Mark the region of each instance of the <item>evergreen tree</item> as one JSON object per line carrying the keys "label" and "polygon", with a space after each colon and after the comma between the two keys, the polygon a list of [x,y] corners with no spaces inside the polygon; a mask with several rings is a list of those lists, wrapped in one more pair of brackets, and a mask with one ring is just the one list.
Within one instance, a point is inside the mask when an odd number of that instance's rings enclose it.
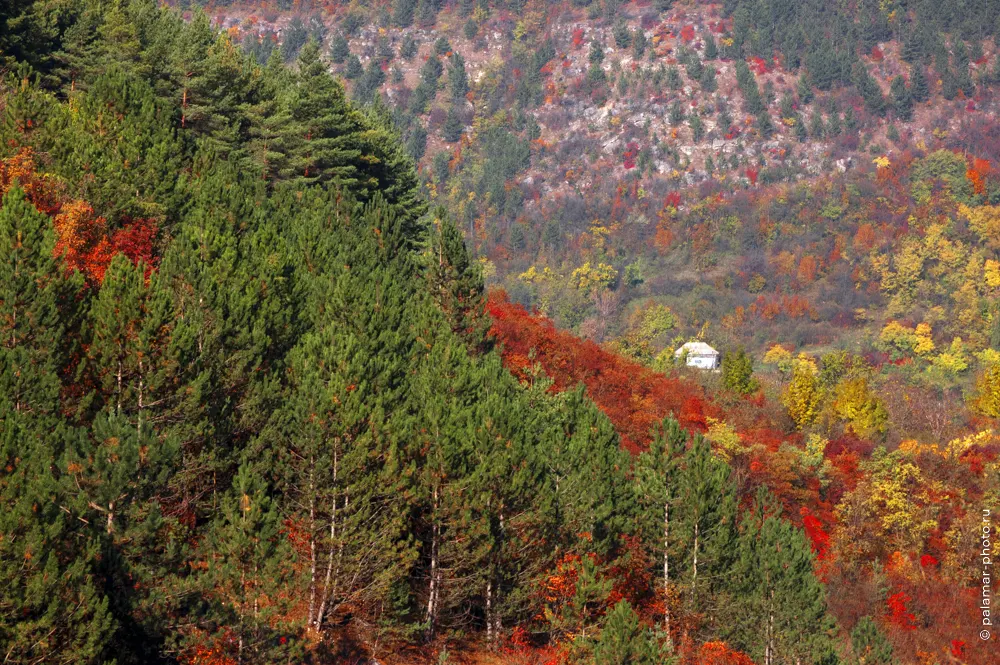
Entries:
{"label": "evergreen tree", "polygon": [[916,64],[911,69],[911,80],[910,85],[911,97],[914,102],[920,103],[926,101],[929,97],[930,92],[928,82],[922,65]]}
{"label": "evergreen tree", "polygon": [[417,0],[394,0],[393,5],[393,22],[399,27],[405,28],[410,26],[413,22],[417,6]]}
{"label": "evergreen tree", "polygon": [[464,130],[464,126],[453,106],[448,110],[445,122],[442,129],[443,136],[446,142],[453,143],[461,139]]}
{"label": "evergreen tree", "polygon": [[818,110],[814,110],[811,117],[810,130],[810,134],[813,138],[822,140],[826,132],[826,127],[822,115]]}
{"label": "evergreen tree", "polygon": [[721,382],[724,389],[743,395],[748,395],[757,391],[759,385],[753,376],[753,360],[741,345],[736,351],[724,355],[721,368],[722,376]]}
{"label": "evergreen tree", "polygon": [[333,63],[338,64],[343,64],[347,59],[351,53],[348,41],[346,37],[342,32],[338,32],[332,41],[330,51],[330,58]]}
{"label": "evergreen tree", "polygon": [[449,89],[453,103],[464,103],[467,94],[469,90],[468,81],[464,60],[461,55],[455,53],[450,60],[448,70],[448,81]]}
{"label": "evergreen tree", "polygon": [[[813,555],[808,541],[802,531],[780,517],[780,504],[764,490],[760,489],[752,513],[744,518],[738,542],[739,558],[729,579],[736,602],[729,608],[733,619],[725,624],[731,640],[753,658],[762,662],[818,662],[832,650],[825,604],[825,590],[813,573]],[[810,631],[801,631],[802,624],[818,628]]]}
{"label": "evergreen tree", "polygon": [[[668,650],[672,650],[672,596],[671,562],[676,552],[678,538],[676,522],[678,517],[674,512],[674,505],[681,499],[679,481],[680,457],[683,453],[688,437],[675,419],[668,419],[654,429],[654,435],[648,451],[640,454],[635,467],[635,489],[640,509],[637,513],[642,521],[639,526],[646,548],[657,567],[657,575],[660,579],[659,589],[664,609],[663,627],[667,642]],[[674,560],[675,576],[678,561]]]}
{"label": "evergreen tree", "polygon": [[202,577],[205,597],[214,599],[209,614],[221,629],[218,643],[226,645],[229,656],[239,663],[263,664],[291,658],[293,646],[283,636],[296,633],[296,628],[287,618],[291,603],[287,591],[294,583],[293,572],[288,563],[293,555],[288,538],[283,535],[277,504],[269,494],[260,474],[245,462],[233,478],[231,489],[220,503],[219,513],[202,545],[208,566]]}
{"label": "evergreen tree", "polygon": [[893,79],[891,86],[891,93],[895,112],[898,118],[904,121],[908,121],[912,118],[913,106],[913,102],[910,91],[906,86],[905,81],[902,76],[898,76]]}
{"label": "evergreen tree", "polygon": [[600,635],[593,648],[595,665],[656,665],[664,661],[655,634],[650,629],[640,625],[639,618],[627,601],[622,600],[615,605],[605,618]]}
{"label": "evergreen tree", "polygon": [[720,582],[718,571],[727,569],[732,553],[736,499],[728,465],[712,453],[710,444],[701,435],[695,435],[684,457],[678,480],[678,495],[683,497],[678,510],[678,531],[685,546],[682,567],[686,576],[682,582],[688,611],[699,611],[708,605]]}
{"label": "evergreen tree", "polygon": [[345,79],[353,81],[358,79],[364,74],[364,69],[357,55],[352,54],[347,57],[344,73]]}
{"label": "evergreen tree", "polygon": [[68,280],[55,254],[55,239],[49,219],[40,213],[25,198],[23,190],[15,183],[0,201],[0,336],[0,402],[14,413],[32,414],[40,419],[55,413],[58,407],[61,385],[59,374],[68,364],[68,352],[74,349],[63,340],[72,336],[75,322],[75,293],[83,287],[78,275]]}
{"label": "evergreen tree", "polygon": [[319,57],[318,45],[311,41],[301,50],[294,97],[290,101],[291,113],[294,123],[290,128],[300,136],[298,144],[293,147],[292,162],[297,182],[303,184],[328,181],[335,178],[347,187],[358,183],[360,175],[356,163],[361,154],[357,136],[363,129],[359,114],[348,106],[342,86],[331,77]]}
{"label": "evergreen tree", "polygon": [[704,54],[705,60],[715,60],[718,56],[718,49],[713,36],[710,33],[705,40]]}
{"label": "evergreen tree", "polygon": [[869,615],[861,618],[851,632],[851,644],[854,656],[852,663],[871,665],[893,665],[897,662],[893,656],[893,646]]}
{"label": "evergreen tree", "polygon": [[295,60],[301,50],[310,38],[309,33],[300,17],[295,15],[282,33],[281,52],[283,58],[285,62],[291,62]]}

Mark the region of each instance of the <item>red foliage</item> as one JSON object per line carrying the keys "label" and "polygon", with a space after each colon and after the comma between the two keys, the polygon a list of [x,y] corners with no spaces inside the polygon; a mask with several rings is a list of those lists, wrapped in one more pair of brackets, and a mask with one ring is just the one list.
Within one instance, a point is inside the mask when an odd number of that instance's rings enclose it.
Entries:
{"label": "red foliage", "polygon": [[871,59],[876,62],[880,62],[884,57],[884,53],[877,45],[872,48],[871,53]]}
{"label": "red foliage", "polygon": [[769,70],[767,61],[757,56],[753,56],[750,60],[749,67],[755,74],[762,75],[766,74]]}
{"label": "red foliage", "polygon": [[291,518],[288,518],[283,521],[283,527],[281,531],[287,538],[293,549],[301,556],[308,557],[310,552],[311,536],[302,523]]}
{"label": "red foliage", "polygon": [[906,631],[913,630],[917,627],[915,623],[915,615],[907,610],[907,603],[911,602],[912,598],[904,592],[898,592],[888,597],[887,602],[888,609],[888,618],[891,623]]}
{"label": "red foliage", "polygon": [[751,185],[756,185],[759,174],[759,169],[756,167],[748,167],[746,170],[746,175],[750,181]]}
{"label": "red foliage", "polygon": [[938,559],[933,556],[929,554],[923,554],[920,559],[920,563],[921,567],[925,568],[932,567],[936,567],[939,563]]}
{"label": "red foliage", "polygon": [[992,172],[991,164],[989,160],[974,158],[971,166],[967,169],[966,176],[973,186],[975,193],[981,195],[985,194],[985,184],[984,179],[988,177]]}
{"label": "red foliage", "polygon": [[829,533],[823,529],[823,524],[817,517],[812,514],[808,508],[804,507],[800,511],[803,518],[803,526],[806,534],[810,541],[813,552],[816,554],[817,558],[821,560],[825,558],[829,549],[830,539]]}
{"label": "red foliage", "polygon": [[22,148],[16,155],[4,160],[0,160],[0,197],[4,196],[14,183],[18,182],[26,197],[41,213],[52,216],[58,213],[62,205],[63,197],[63,192],[58,182],[43,174],[37,173],[37,168],[32,148]]}
{"label": "red foliage", "polygon": [[100,284],[113,257],[118,253],[122,253],[135,263],[142,261],[151,269],[155,267],[154,241],[159,229],[153,220],[143,219],[128,222],[109,237],[108,220],[96,214],[89,202],[81,200],[68,200],[58,182],[47,175],[38,173],[34,156],[30,148],[24,148],[14,156],[0,162],[0,196],[4,195],[16,180],[24,191],[27,198],[40,212],[52,218],[56,237],[55,256],[62,256],[67,268],[80,271],[91,283]]}
{"label": "red foliage", "polygon": [[960,658],[964,656],[966,643],[964,641],[955,639],[951,641],[950,649],[951,655],[956,658]]}
{"label": "red foliage", "polygon": [[528,357],[534,349],[534,359],[554,382],[553,390],[562,391],[583,383],[587,394],[608,416],[621,437],[623,446],[634,453],[648,446],[651,426],[672,413],[684,427],[705,432],[706,415],[718,416],[717,409],[705,400],[702,389],[692,382],[673,376],[669,377],[603,349],[598,345],[559,330],[547,318],[531,314],[519,305],[510,303],[504,291],[494,291],[490,296],[487,309],[494,321],[490,332],[503,347],[503,358],[510,371],[523,380],[530,380],[532,367]]}
{"label": "red foliage", "polygon": [[578,48],[582,45],[584,32],[582,28],[576,28],[572,34],[572,42],[574,47]]}
{"label": "red foliage", "polygon": [[628,170],[636,167],[636,158],[638,155],[639,149],[637,144],[634,141],[627,144],[627,148],[624,154],[623,159],[624,168]]}
{"label": "red foliage", "polygon": [[685,25],[681,30],[680,34],[680,38],[686,43],[691,42],[694,38],[694,30],[693,26],[689,25]]}
{"label": "red foliage", "polygon": [[665,207],[679,208],[681,200],[680,192],[675,191],[670,193],[665,197],[664,206]]}

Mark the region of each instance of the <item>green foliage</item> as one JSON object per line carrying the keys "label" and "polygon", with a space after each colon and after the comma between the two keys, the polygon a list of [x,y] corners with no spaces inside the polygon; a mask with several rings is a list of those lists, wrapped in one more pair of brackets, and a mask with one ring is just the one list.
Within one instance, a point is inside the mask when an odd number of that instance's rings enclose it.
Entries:
{"label": "green foliage", "polygon": [[893,648],[891,644],[869,615],[861,618],[851,632],[851,643],[854,656],[853,662],[860,664],[881,665],[893,665],[896,661],[893,656]]}
{"label": "green foliage", "polygon": [[623,600],[618,602],[605,618],[600,635],[593,647],[593,661],[595,665],[652,665],[662,663],[664,655],[652,630],[640,624],[639,618],[628,602]]}
{"label": "green foliage", "polygon": [[758,391],[759,385],[753,375],[753,360],[743,347],[739,347],[736,351],[724,354],[721,366],[721,384],[724,389],[742,395],[748,395]]}

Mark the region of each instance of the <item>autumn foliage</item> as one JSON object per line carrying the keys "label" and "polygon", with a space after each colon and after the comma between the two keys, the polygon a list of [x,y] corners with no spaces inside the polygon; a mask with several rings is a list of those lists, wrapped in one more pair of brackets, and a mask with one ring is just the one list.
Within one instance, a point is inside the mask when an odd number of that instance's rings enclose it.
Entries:
{"label": "autumn foliage", "polygon": [[504,360],[509,369],[524,380],[530,378],[534,364],[538,363],[554,383],[553,388],[559,392],[583,384],[589,397],[607,414],[622,438],[623,446],[634,453],[643,450],[649,442],[651,426],[673,413],[685,428],[704,432],[706,428],[706,415],[717,415],[715,408],[707,402],[700,387],[682,378],[669,377],[614,354],[589,341],[582,340],[566,332],[558,330],[549,319],[529,312],[519,305],[511,303],[504,292],[496,291],[489,298],[488,309],[493,321],[491,332],[502,346]]}
{"label": "autumn foliage", "polygon": [[111,229],[106,218],[97,214],[89,203],[83,200],[70,198],[61,183],[52,176],[39,173],[33,152],[26,147],[9,159],[0,161],[0,197],[17,182],[24,191],[28,199],[39,211],[51,217],[56,238],[55,254],[62,257],[68,270],[81,272],[91,283],[100,283],[114,256],[121,253],[137,264],[142,261],[150,270],[158,263],[153,249],[159,228],[155,220],[143,218],[126,221],[121,228]]}

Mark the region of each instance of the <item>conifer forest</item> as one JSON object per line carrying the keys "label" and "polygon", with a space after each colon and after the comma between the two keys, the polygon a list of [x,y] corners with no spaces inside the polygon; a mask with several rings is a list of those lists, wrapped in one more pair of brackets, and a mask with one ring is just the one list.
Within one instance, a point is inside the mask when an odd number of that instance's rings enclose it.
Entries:
{"label": "conifer forest", "polygon": [[1000,0],[0,0],[0,665],[995,665],[1000,657],[1000,394]]}

